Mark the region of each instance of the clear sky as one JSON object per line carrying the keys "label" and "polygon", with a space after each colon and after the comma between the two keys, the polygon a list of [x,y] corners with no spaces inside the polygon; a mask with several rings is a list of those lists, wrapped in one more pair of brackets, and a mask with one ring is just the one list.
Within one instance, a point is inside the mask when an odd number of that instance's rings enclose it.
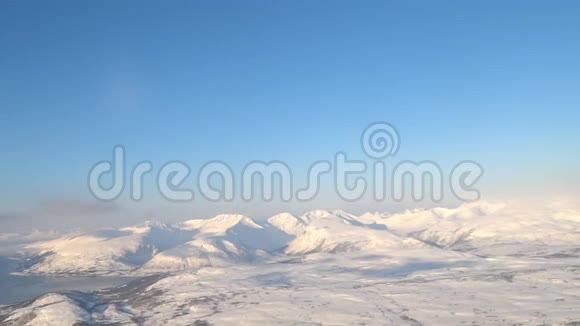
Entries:
{"label": "clear sky", "polygon": [[487,197],[579,195],[580,183],[580,1],[171,1],[30,1],[0,0],[0,228],[97,225],[108,216],[121,223],[147,218],[164,219],[199,216],[228,211],[264,215],[286,210],[297,212],[313,208],[342,208],[357,211],[394,209],[392,203],[342,204],[329,192],[313,203],[299,205],[268,203],[226,204],[195,203],[172,205],[146,195],[142,204],[128,203],[126,199],[102,206],[88,194],[86,182],[88,170],[95,162],[110,158],[114,144],[125,145],[130,163],[151,159],[156,168],[170,160],[183,160],[195,168],[210,160],[223,160],[239,171],[249,160],[283,160],[298,171],[342,149],[354,158],[365,158],[358,145],[363,127],[375,121],[388,121],[398,128],[402,142],[396,160],[434,160],[446,168],[465,158],[480,162],[487,171],[481,185]]}

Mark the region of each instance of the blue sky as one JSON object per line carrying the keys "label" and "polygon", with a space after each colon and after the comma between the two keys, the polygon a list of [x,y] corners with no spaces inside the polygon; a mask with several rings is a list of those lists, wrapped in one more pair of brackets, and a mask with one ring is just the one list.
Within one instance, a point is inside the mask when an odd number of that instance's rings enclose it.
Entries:
{"label": "blue sky", "polygon": [[[345,1],[176,1],[172,3],[143,1],[6,1],[0,2],[0,144],[3,153],[0,163],[0,227],[33,226],[49,205],[57,216],[72,215],[66,223],[84,225],[92,218],[61,207],[96,206],[86,187],[87,170],[97,161],[109,158],[114,144],[124,144],[130,161],[151,160],[157,167],[167,161],[179,159],[197,167],[210,160],[221,159],[238,168],[252,160],[283,160],[299,171],[315,160],[328,159],[340,149],[357,158],[365,158],[358,146],[361,131],[373,121],[388,121],[397,127],[403,140],[396,160],[434,160],[446,168],[463,159],[477,160],[487,169],[482,184],[486,197],[579,194],[580,52],[580,3],[573,1]],[[138,205],[121,201],[112,205],[120,207],[119,216],[130,218],[202,215],[234,210],[257,214],[322,207],[352,208],[328,195],[309,205],[285,206],[261,203],[222,205],[199,202],[176,207],[150,199]],[[389,210],[390,203],[374,204],[371,210]],[[362,204],[351,209],[365,210]]]}

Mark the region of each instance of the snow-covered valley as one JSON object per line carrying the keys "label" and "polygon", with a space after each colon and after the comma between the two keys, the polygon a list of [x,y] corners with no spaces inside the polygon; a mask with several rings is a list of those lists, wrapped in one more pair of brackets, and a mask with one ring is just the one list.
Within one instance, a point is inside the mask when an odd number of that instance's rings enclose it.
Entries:
{"label": "snow-covered valley", "polygon": [[129,276],[137,279],[126,284],[90,292],[66,291],[45,294],[17,304],[0,306],[0,325],[130,324],[221,325],[405,325],[475,324],[480,325],[543,324],[580,325],[580,212],[572,209],[551,208],[524,212],[502,203],[479,202],[448,209],[409,210],[398,214],[368,213],[359,216],[340,211],[317,210],[300,215],[284,213],[262,220],[234,214],[185,221],[174,225],[152,222],[129,227],[51,236],[19,243],[20,275],[64,277],[95,277]]}

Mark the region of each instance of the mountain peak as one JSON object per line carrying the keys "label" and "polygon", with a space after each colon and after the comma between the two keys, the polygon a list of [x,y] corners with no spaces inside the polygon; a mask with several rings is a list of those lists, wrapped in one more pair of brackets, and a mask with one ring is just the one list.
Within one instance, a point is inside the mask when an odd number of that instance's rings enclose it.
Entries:
{"label": "mountain peak", "polygon": [[307,219],[318,218],[326,218],[331,216],[334,215],[333,212],[332,212],[328,210],[318,209],[319,210],[315,210],[304,213],[302,216],[303,217]]}
{"label": "mountain peak", "polygon": [[289,213],[281,213],[271,217],[267,220],[268,224],[269,224],[288,234],[292,235],[296,235],[302,232],[306,224],[302,219],[295,216]]}

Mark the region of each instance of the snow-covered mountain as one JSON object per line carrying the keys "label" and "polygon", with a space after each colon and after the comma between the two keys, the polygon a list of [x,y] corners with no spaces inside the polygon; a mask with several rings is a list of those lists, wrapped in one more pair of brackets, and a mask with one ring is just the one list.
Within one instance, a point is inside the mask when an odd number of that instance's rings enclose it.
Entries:
{"label": "snow-covered mountain", "polygon": [[83,302],[76,300],[71,296],[55,293],[51,293],[39,297],[34,300],[24,309],[19,309],[12,315],[8,319],[3,321],[8,324],[16,324],[20,321],[31,321],[36,324],[44,323],[48,325],[54,325],[58,324],[67,325],[72,325],[78,322],[87,321],[90,319],[90,314],[82,308]]}
{"label": "snow-covered mountain", "polygon": [[37,250],[37,254],[27,261],[25,272],[35,274],[145,274],[192,269],[210,266],[224,266],[240,263],[250,263],[270,259],[274,255],[300,255],[318,252],[331,252],[388,249],[424,245],[419,241],[393,234],[383,225],[358,221],[356,216],[340,211],[327,211],[319,210],[310,212],[298,217],[287,213],[279,214],[259,223],[247,216],[235,214],[222,214],[210,219],[189,220],[176,225],[148,222],[142,225],[117,229],[105,229],[31,244],[26,247],[31,250]]}
{"label": "snow-covered mountain", "polygon": [[[341,211],[316,210],[300,215],[282,213],[263,220],[256,220],[244,215],[226,214],[207,219],[195,219],[172,225],[152,222],[125,228],[100,230],[63,236],[32,237],[26,250],[36,252],[24,265],[26,273],[50,275],[92,274],[128,274],[138,279],[120,286],[91,292],[62,291],[58,293],[48,293],[14,305],[0,306],[0,324],[30,325],[81,324],[189,325],[322,324],[414,325],[429,324],[578,324],[579,311],[580,212],[576,210],[552,209],[521,211],[505,204],[480,202],[449,208],[410,210],[398,214],[366,213],[358,216]],[[5,236],[6,242],[16,237]]]}
{"label": "snow-covered mountain", "polygon": [[289,213],[281,213],[271,217],[267,220],[268,224],[269,224],[287,234],[292,236],[296,236],[304,232],[304,230],[308,222],[301,218],[293,215]]}
{"label": "snow-covered mountain", "polygon": [[153,257],[140,268],[140,272],[148,272],[171,271],[204,267],[209,266],[224,266],[234,263],[251,262],[269,257],[271,253],[283,247],[290,237],[282,231],[268,224],[260,225],[245,215],[229,215],[223,214],[208,220],[189,220],[180,225],[181,229],[192,232],[192,236],[188,241],[168,250],[163,251]]}
{"label": "snow-covered mountain", "polygon": [[199,270],[143,277],[118,287],[86,293],[68,291],[46,294],[21,303],[0,307],[0,324],[7,325],[239,325],[412,325],[577,325],[580,303],[577,258],[563,257],[538,259],[526,257],[507,257],[503,259],[488,259],[440,251],[396,250],[391,253],[344,252],[340,254],[318,253],[297,259],[261,264],[240,264],[222,268],[209,267]]}
{"label": "snow-covered mountain", "polygon": [[80,274],[90,273],[99,274],[117,274],[129,272],[142,265],[158,253],[173,247],[189,238],[191,234],[185,230],[157,222],[147,222],[141,225],[117,229],[103,229],[91,232],[73,235],[47,241],[32,243],[26,247],[30,250],[36,250],[37,254],[27,260],[25,266],[27,266],[26,272],[37,274]]}
{"label": "snow-covered mountain", "polygon": [[523,250],[517,246],[521,244],[528,250],[538,250],[539,246],[572,246],[578,243],[580,238],[580,215],[575,211],[564,211],[548,210],[522,213],[514,212],[501,203],[480,202],[468,204],[455,208],[436,208],[424,210],[410,210],[396,214],[368,213],[358,216],[341,211],[315,210],[298,216],[287,213],[278,214],[260,222],[247,216],[236,214],[224,214],[208,219],[193,219],[174,225],[153,222],[117,229],[104,229],[30,244],[26,248],[37,253],[25,262],[25,273],[40,274],[145,274],[222,266],[243,263],[254,263],[272,259],[280,255],[300,256],[316,253],[375,252],[417,248],[435,249],[442,247],[461,251],[474,250],[479,254],[494,255],[493,249],[502,248],[496,252],[501,255],[519,253]]}
{"label": "snow-covered mountain", "polygon": [[[300,219],[299,228],[293,228],[297,237],[290,242],[285,250],[285,254],[294,255],[308,254],[318,252],[338,253],[343,252],[369,250],[386,250],[405,247],[420,247],[424,244],[417,240],[396,235],[390,232],[385,225],[361,222],[356,216],[340,211],[330,211],[319,210],[305,213]],[[283,223],[284,226],[292,225],[293,220],[289,218],[287,223]]]}
{"label": "snow-covered mountain", "polygon": [[426,210],[414,210],[392,215],[382,215],[375,219],[377,223],[384,224],[391,230],[399,234],[409,236],[437,246],[461,250],[477,250],[492,254],[489,249],[493,247],[515,248],[518,243],[529,250],[541,246],[574,246],[580,242],[580,212],[572,210],[548,209],[542,209],[521,211],[510,207],[504,203],[479,202],[477,203],[465,204],[457,208],[437,208]]}
{"label": "snow-covered mountain", "polygon": [[358,219],[367,223],[372,222],[385,225],[394,232],[405,235],[419,232],[445,221],[467,221],[479,217],[487,217],[491,216],[505,208],[506,204],[499,202],[476,202],[472,203],[467,203],[455,208],[436,207],[431,209],[410,209],[400,213],[391,214],[379,213],[366,213],[361,215]]}

